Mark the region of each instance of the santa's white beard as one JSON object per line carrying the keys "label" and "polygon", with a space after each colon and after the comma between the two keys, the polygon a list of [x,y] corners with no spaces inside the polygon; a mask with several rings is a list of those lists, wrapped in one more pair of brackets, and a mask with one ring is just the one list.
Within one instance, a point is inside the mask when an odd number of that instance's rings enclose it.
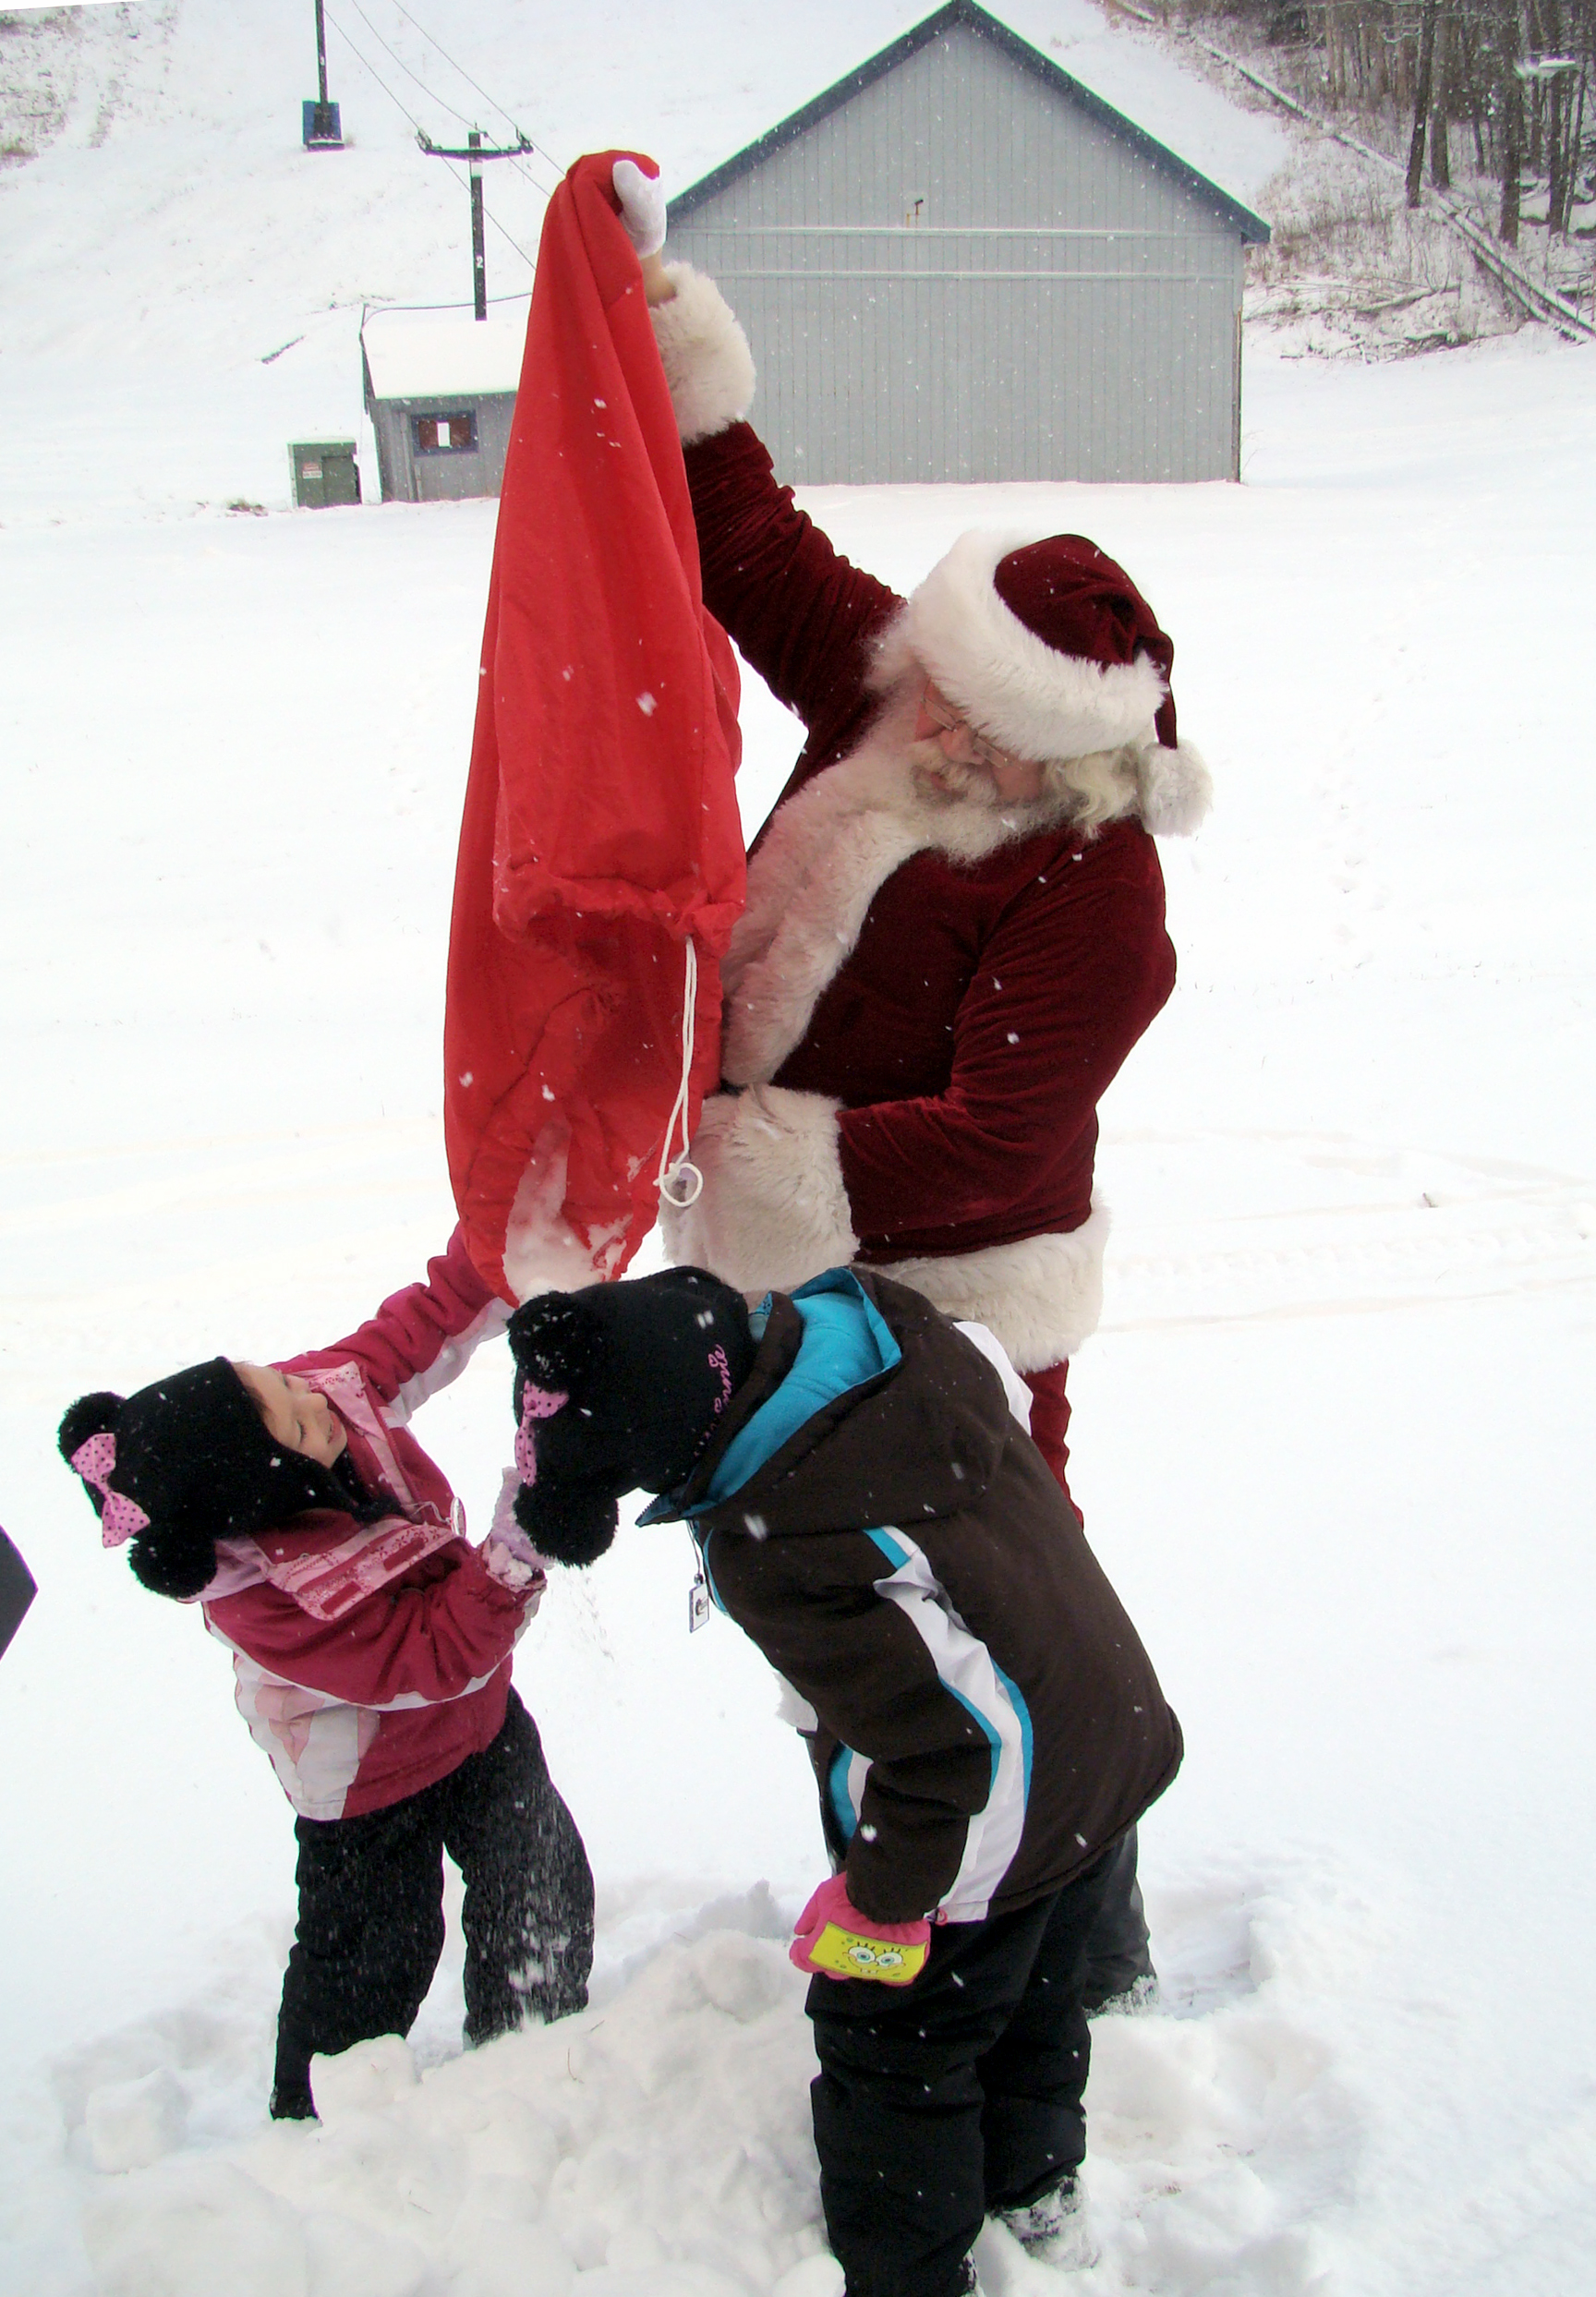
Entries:
{"label": "santa's white beard", "polygon": [[993,811],[999,803],[992,778],[981,768],[948,759],[936,737],[915,740],[913,735],[903,742],[901,752],[921,794],[930,804],[946,806],[970,802]]}
{"label": "santa's white beard", "polygon": [[970,807],[998,817],[1017,835],[1026,835],[1070,821],[1077,808],[1075,794],[1049,778],[1039,795],[1028,800],[1001,798],[990,775],[982,767],[949,760],[936,738],[916,739],[910,733],[899,745],[919,796],[926,804],[944,809]]}

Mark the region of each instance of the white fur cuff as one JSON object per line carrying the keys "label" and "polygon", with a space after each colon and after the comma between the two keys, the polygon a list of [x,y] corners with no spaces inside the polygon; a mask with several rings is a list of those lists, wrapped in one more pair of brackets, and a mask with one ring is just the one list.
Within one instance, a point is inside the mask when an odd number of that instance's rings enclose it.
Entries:
{"label": "white fur cuff", "polygon": [[703,1191],[695,1204],[681,1212],[661,1204],[661,1227],[668,1255],[674,1263],[705,1266],[744,1292],[789,1291],[831,1266],[848,1263],[857,1250],[840,1167],[836,1102],[825,1096],[762,1084],[739,1094],[719,1094],[706,1100],[689,1155],[703,1176]]}
{"label": "white fur cuff", "polygon": [[755,394],[756,370],[744,332],[711,279],[682,261],[665,267],[676,291],[672,298],[652,307],[651,317],[683,446],[687,446],[720,432],[747,416]]}

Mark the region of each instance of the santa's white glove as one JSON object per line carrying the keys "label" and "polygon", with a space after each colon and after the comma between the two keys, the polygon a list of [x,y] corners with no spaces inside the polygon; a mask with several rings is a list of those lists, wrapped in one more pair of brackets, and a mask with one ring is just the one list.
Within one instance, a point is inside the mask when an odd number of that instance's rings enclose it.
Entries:
{"label": "santa's white glove", "polygon": [[621,202],[621,221],[639,258],[658,253],[665,242],[667,224],[667,202],[659,177],[649,177],[629,157],[616,161],[611,173],[614,190]]}

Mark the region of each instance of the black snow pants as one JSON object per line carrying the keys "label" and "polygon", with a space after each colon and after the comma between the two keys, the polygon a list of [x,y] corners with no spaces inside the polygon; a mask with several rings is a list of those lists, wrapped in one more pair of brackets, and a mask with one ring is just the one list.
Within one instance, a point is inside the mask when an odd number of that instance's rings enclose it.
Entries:
{"label": "black snow pants", "polygon": [[308,2076],[313,2053],[335,2054],[379,2035],[407,2033],[429,1988],[444,1941],[442,1856],[446,1850],[464,1876],[466,2037],[474,2046],[518,2026],[529,2013],[549,2021],[585,2006],[593,1944],[594,1886],[580,1835],[549,1776],[536,1724],[512,1688],[503,1726],[488,1747],[416,1795],[365,1816],[332,1821],[297,1819],[299,1915],[283,1989],[272,2111],[278,2118],[302,2118],[313,2110]]}
{"label": "black snow pants", "polygon": [[833,2252],[846,2271],[847,2297],[958,2297],[969,2288],[968,2255],[988,2211],[1029,2205],[1073,2177],[1086,2150],[1082,2099],[1090,2061],[1090,2036],[1081,1991],[1087,1944],[1114,1862],[1112,1849],[1063,1890],[1017,1912],[934,1929],[927,1965],[913,1985],[891,1991],[875,1982],[814,1977],[807,2001],[821,2070],[811,2089],[823,2208]]}
{"label": "black snow pants", "polygon": [[1137,1876],[1137,1831],[1133,1825],[1120,1840],[1107,1877],[1101,1907],[1089,1940],[1082,1988],[1084,2007],[1091,2015],[1127,1993],[1140,1980],[1155,1977],[1143,1898]]}

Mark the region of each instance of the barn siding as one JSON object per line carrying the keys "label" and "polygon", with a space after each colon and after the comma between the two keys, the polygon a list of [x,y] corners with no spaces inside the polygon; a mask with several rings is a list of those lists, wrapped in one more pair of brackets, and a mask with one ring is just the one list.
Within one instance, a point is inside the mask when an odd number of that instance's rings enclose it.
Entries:
{"label": "barn siding", "polygon": [[1244,253],[1236,227],[1131,143],[968,26],[952,25],[686,212],[672,229],[670,251],[714,275],[746,327],[760,372],[758,421],[780,469],[812,482],[1048,479],[1213,479],[1236,476],[1236,331]]}

